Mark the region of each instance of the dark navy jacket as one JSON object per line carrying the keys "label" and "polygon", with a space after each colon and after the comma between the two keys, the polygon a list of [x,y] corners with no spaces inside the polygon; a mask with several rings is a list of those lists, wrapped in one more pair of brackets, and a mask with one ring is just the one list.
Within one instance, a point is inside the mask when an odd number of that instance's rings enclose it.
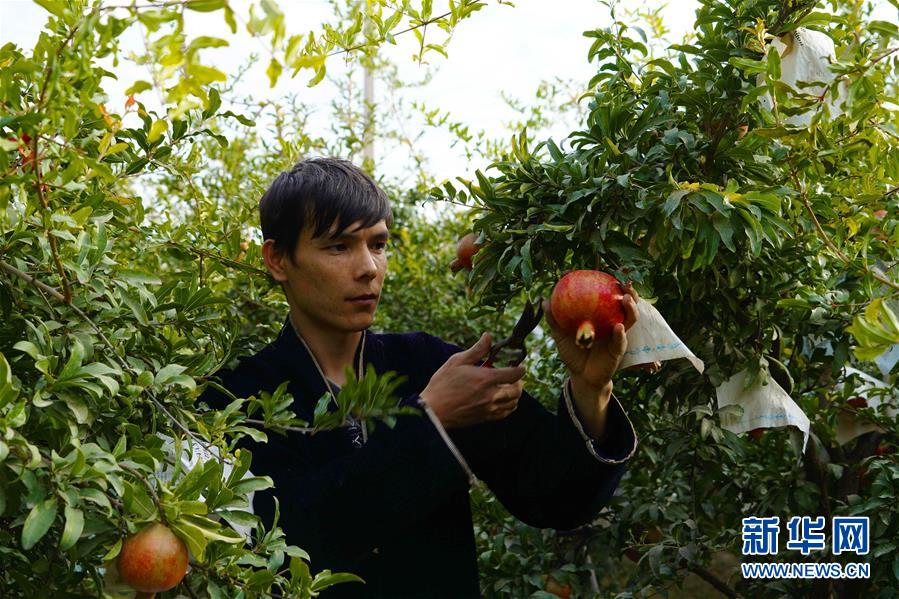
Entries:
{"label": "dark navy jacket", "polygon": [[[309,551],[313,573],[325,569],[356,573],[367,582],[338,584],[321,595],[327,599],[346,597],[435,598],[465,599],[480,596],[475,544],[468,492],[469,480],[427,415],[400,416],[393,430],[380,423],[362,447],[355,448],[347,428],[310,435],[294,433],[285,436],[270,432],[268,444],[246,441],[243,445],[253,452],[252,473],[273,478],[275,490],[255,493],[254,508],[268,526],[274,515],[273,493],[280,501],[280,524],[289,543]],[[523,392],[516,411],[504,420],[447,431],[474,473],[519,520],[536,527],[567,530],[589,523],[611,496],[624,471],[624,462],[633,452],[636,442],[633,430],[617,399],[610,403],[606,435],[600,444],[587,440],[560,392],[558,415],[553,415],[528,394]],[[287,379],[297,416],[311,423],[315,404],[325,391],[325,383],[303,344],[288,323],[275,341],[253,356],[242,359],[236,369],[217,373],[226,388],[240,398],[271,390]],[[398,390],[402,405],[417,407],[418,395],[449,356],[463,349],[426,333],[379,334],[365,331],[363,364],[373,364],[377,372],[395,371],[409,378]],[[225,398],[211,387],[200,399],[214,407],[224,406]]]}

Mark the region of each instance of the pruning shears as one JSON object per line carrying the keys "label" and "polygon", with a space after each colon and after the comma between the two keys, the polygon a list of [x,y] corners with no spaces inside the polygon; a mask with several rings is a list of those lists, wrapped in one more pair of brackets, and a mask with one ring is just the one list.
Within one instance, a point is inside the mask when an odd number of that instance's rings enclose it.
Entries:
{"label": "pruning shears", "polygon": [[538,301],[536,308],[530,302],[526,303],[524,311],[514,327],[511,335],[493,345],[482,367],[492,367],[499,356],[509,361],[508,366],[518,366],[528,354],[525,344],[525,339],[529,333],[533,331],[543,316],[542,299]]}

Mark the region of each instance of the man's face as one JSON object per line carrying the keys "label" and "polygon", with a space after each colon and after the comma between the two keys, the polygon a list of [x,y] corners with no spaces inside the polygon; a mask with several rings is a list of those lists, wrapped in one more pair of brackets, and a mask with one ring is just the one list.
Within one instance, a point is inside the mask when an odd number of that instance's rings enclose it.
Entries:
{"label": "man's face", "polygon": [[[354,223],[334,239],[330,238],[336,225],[324,236],[313,239],[311,228],[307,227],[301,232],[291,261],[285,254],[280,260],[281,269],[278,273],[270,267],[273,276],[284,284],[286,295],[301,323],[346,332],[361,331],[372,324],[387,268],[386,247],[389,235],[385,221],[381,220],[371,227],[360,229],[361,221]],[[369,299],[356,299],[366,295]]]}

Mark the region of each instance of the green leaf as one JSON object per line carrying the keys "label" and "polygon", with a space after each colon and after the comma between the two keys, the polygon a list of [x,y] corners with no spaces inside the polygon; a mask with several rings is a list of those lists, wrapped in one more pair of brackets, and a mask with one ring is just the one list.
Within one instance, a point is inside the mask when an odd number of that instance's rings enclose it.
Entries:
{"label": "green leaf", "polygon": [[712,219],[712,223],[720,238],[725,247],[732,252],[736,252],[736,248],[733,239],[734,229],[730,218],[725,217],[719,214],[715,214]]}
{"label": "green leaf", "polygon": [[221,105],[221,97],[219,91],[214,87],[209,89],[207,106],[203,113],[204,119],[208,119],[217,112]]}
{"label": "green leaf", "polygon": [[64,530],[60,540],[60,549],[64,551],[69,549],[77,542],[81,535],[84,525],[84,515],[81,509],[65,506],[65,518],[66,520]]}
{"label": "green leaf", "polygon": [[147,139],[148,143],[152,144],[158,140],[168,129],[168,121],[161,119],[153,122],[147,135]]}
{"label": "green leaf", "polygon": [[257,122],[248,117],[241,114],[237,114],[229,110],[222,113],[221,116],[225,116],[234,119],[242,125],[246,125],[248,127],[255,127]]}
{"label": "green leaf", "polygon": [[268,489],[273,486],[273,482],[271,478],[267,476],[263,477],[250,477],[243,479],[231,487],[232,492],[236,495],[241,495],[252,492]]}
{"label": "green leaf", "polygon": [[114,559],[120,553],[122,546],[123,542],[120,537],[110,548],[107,552],[101,559],[101,561],[108,561]]}
{"label": "green leaf", "polygon": [[766,71],[769,77],[774,80],[779,80],[781,76],[781,63],[780,54],[772,47],[767,54],[767,60]]}
{"label": "green leaf", "polygon": [[154,379],[154,385],[163,385],[172,381],[177,376],[183,373],[187,367],[176,364],[169,364],[161,369],[156,375]]}
{"label": "green leaf", "polygon": [[791,298],[787,298],[778,301],[776,306],[790,309],[809,310],[812,308],[807,300]]}
{"label": "green leaf", "polygon": [[691,192],[690,190],[678,189],[669,194],[663,206],[662,210],[665,217],[670,217],[673,212],[678,208],[682,199]]}
{"label": "green leaf", "polygon": [[24,523],[21,538],[22,549],[29,550],[47,533],[55,518],[57,511],[57,499],[53,497],[37,504],[32,508]]}
{"label": "green leaf", "polygon": [[324,69],[326,62],[327,55],[304,55],[297,56],[297,58],[290,66],[294,68],[292,75],[295,76],[302,68],[308,68],[316,70],[317,72]]}
{"label": "green leaf", "polygon": [[228,543],[245,543],[247,538],[232,529],[223,526],[203,516],[187,514],[182,517],[181,522],[189,523],[201,531],[204,536],[210,541],[222,541]]}
{"label": "green leaf", "polygon": [[199,12],[212,12],[220,9],[226,7],[226,0],[190,0],[184,3],[187,9]]}
{"label": "green leaf", "polygon": [[237,33],[237,25],[235,15],[233,10],[230,6],[226,5],[224,12],[224,18],[232,33]]}
{"label": "green leaf", "polygon": [[112,507],[108,497],[100,490],[92,487],[81,489],[80,494],[83,500],[88,501],[105,508],[108,514],[112,514]]}
{"label": "green leaf", "polygon": [[311,580],[310,571],[308,565],[303,560],[298,557],[291,557],[289,568],[292,580],[297,581],[302,581],[305,583]]}
{"label": "green leaf", "polygon": [[870,22],[867,26],[868,30],[878,33],[891,40],[899,38],[899,27],[894,23],[887,21],[879,20],[875,20]]}
{"label": "green leaf", "polygon": [[737,57],[731,57],[728,62],[734,66],[749,73],[762,73],[766,71],[767,65],[765,62]]}
{"label": "green leaf", "polygon": [[[140,158],[131,162],[130,162],[125,170],[125,175],[133,175],[139,173],[150,161],[146,158]],[[146,325],[146,321],[141,323]],[[146,318],[144,314],[144,321]]]}
{"label": "green leaf", "polygon": [[58,376],[60,382],[68,380],[75,376],[81,368],[84,356],[84,347],[76,336],[71,345],[69,358],[65,366]]}
{"label": "green leaf", "polygon": [[187,66],[187,72],[197,85],[204,85],[215,82],[223,82],[227,80],[226,75],[218,69],[198,64],[191,64]]}
{"label": "green leaf", "polygon": [[161,279],[156,275],[140,271],[127,269],[119,270],[119,277],[123,280],[136,285],[140,284],[159,285],[162,283]]}
{"label": "green leaf", "polygon": [[36,4],[37,4],[55,16],[60,17],[64,16],[66,5],[62,0],[34,0]]}
{"label": "green leaf", "polygon": [[173,532],[182,540],[184,541],[194,558],[201,562],[205,561],[205,552],[208,541],[202,530],[189,522],[182,519],[170,524]]}
{"label": "green leaf", "polygon": [[316,576],[311,587],[312,591],[317,592],[340,583],[355,582],[364,582],[364,580],[358,576],[350,573],[332,573],[328,570],[324,570]]}
{"label": "green leaf", "polygon": [[208,508],[205,502],[193,500],[188,500],[186,501],[181,501],[177,502],[177,508],[180,513],[185,514],[193,514],[206,515]]}
{"label": "green leaf", "polygon": [[227,47],[230,43],[226,40],[220,38],[207,36],[200,36],[191,40],[191,41],[188,47],[188,51],[194,51],[199,49],[208,48]]}
{"label": "green leaf", "polygon": [[279,61],[274,58],[272,58],[266,71],[266,73],[269,79],[270,87],[273,88],[275,87],[280,76],[282,72],[282,66]]}
{"label": "green leaf", "polygon": [[221,511],[215,512],[230,523],[248,527],[255,526],[258,522],[258,517],[246,511],[234,510],[219,510]]}
{"label": "green leaf", "polygon": [[11,402],[18,396],[19,388],[13,385],[12,372],[4,355],[0,352],[0,408],[6,404]]}
{"label": "green leaf", "polygon": [[68,395],[64,395],[63,400],[67,406],[72,412],[78,424],[85,424],[89,422],[90,418],[89,410],[84,400],[79,397]]}
{"label": "green leaf", "polygon": [[217,460],[212,459],[205,462],[198,462],[190,472],[178,483],[173,492],[175,496],[184,499],[191,499],[199,495],[210,483],[216,477],[221,478],[221,467]]}
{"label": "green leaf", "polygon": [[152,84],[146,81],[142,80],[136,80],[130,87],[125,90],[125,95],[131,95],[136,94],[152,89]]}

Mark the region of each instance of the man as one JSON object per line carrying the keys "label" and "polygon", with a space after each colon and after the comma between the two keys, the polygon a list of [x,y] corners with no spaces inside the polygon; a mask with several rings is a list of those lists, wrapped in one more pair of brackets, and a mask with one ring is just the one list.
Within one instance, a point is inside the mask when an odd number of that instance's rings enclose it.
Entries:
{"label": "man", "polygon": [[[561,358],[570,371],[570,382],[560,395],[558,415],[551,414],[522,389],[523,367],[479,368],[491,345],[489,333],[465,351],[426,333],[376,334],[370,331],[387,267],[387,246],[392,217],[388,199],[368,175],[347,161],[329,159],[304,160],[275,179],[260,201],[264,261],[270,275],[284,287],[290,313],[277,339],[233,370],[219,373],[225,387],[240,398],[274,388],[287,379],[297,417],[311,422],[316,401],[328,390],[335,393],[345,383],[344,368],[350,366],[359,374],[371,363],[379,373],[393,370],[409,378],[398,390],[402,405],[422,410],[422,417],[401,416],[393,429],[380,425],[369,438],[357,422],[343,429],[316,434],[269,435],[268,444],[246,443],[253,453],[253,472],[274,479],[274,491],[255,494],[254,509],[268,525],[273,520],[275,495],[280,503],[280,522],[289,542],[309,551],[313,570],[345,571],[360,575],[366,582],[336,585],[324,597],[444,597],[456,599],[480,596],[469,496],[468,468],[492,490],[513,515],[532,526],[570,529],[590,522],[612,494],[637,443],[632,428],[618,401],[611,397],[612,377],[626,349],[625,326],[618,325],[610,339],[584,351],[553,325],[547,302],[543,305]],[[636,320],[635,296],[631,291],[624,299],[628,327]],[[222,398],[210,390],[203,397],[212,405],[222,405]]]}

